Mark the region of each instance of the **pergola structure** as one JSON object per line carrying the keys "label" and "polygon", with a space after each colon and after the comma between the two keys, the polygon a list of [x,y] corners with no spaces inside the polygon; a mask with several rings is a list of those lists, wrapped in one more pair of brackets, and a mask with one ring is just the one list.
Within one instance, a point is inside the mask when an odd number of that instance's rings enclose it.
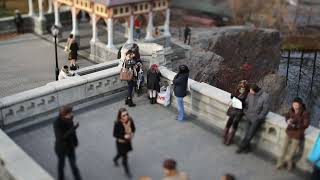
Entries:
{"label": "pergola structure", "polygon": [[[71,7],[72,17],[72,34],[76,36],[79,34],[78,28],[77,15],[81,10],[88,13],[91,19],[92,27],[92,37],[91,42],[95,42],[98,41],[97,32],[97,21],[100,19],[104,19],[107,25],[108,35],[108,39],[107,48],[114,48],[113,39],[113,23],[115,19],[124,18],[127,20],[129,26],[128,41],[126,42],[130,43],[134,42],[134,17],[140,15],[145,15],[148,17],[148,21],[145,40],[153,40],[153,12],[165,12],[166,16],[164,27],[164,36],[170,36],[169,27],[170,17],[169,0],[49,0],[49,4],[53,4],[54,9],[55,25],[61,26],[59,12],[59,8],[64,5]],[[43,0],[38,0],[39,4],[39,19],[43,19]],[[29,5],[32,4],[32,0],[29,0]],[[30,10],[31,14],[34,12]]]}

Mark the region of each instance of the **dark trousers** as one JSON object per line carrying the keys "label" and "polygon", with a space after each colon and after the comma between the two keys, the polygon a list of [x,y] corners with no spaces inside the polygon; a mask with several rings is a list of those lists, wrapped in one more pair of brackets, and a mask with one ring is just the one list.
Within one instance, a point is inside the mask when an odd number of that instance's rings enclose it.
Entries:
{"label": "dark trousers", "polygon": [[245,149],[250,147],[250,143],[253,138],[256,134],[263,123],[263,121],[261,120],[257,120],[253,122],[252,123],[249,119],[247,126],[245,136],[240,145],[240,149],[241,148]]}
{"label": "dark trousers", "polygon": [[17,33],[20,33],[18,34],[23,33],[23,29],[22,24],[18,23],[17,22],[16,26]]}
{"label": "dark trousers", "polygon": [[189,46],[190,44],[191,35],[185,35],[184,38],[184,44],[188,43]]}
{"label": "dark trousers", "polygon": [[114,157],[114,161],[118,162],[117,161],[121,158],[122,158],[122,164],[126,173],[130,173],[128,163],[128,157],[127,153],[124,153],[122,154],[118,152],[116,156]]}
{"label": "dark trousers", "polygon": [[228,129],[232,127],[234,130],[237,130],[239,123],[243,116],[242,114],[234,114],[230,116],[227,122],[226,127]]}
{"label": "dark trousers", "polygon": [[81,180],[81,178],[79,170],[76,164],[76,157],[75,150],[71,150],[71,151],[67,153],[65,152],[58,152],[56,153],[58,158],[58,180],[65,180],[64,172],[65,162],[66,157],[68,158],[71,169],[75,180]]}
{"label": "dark trousers", "polygon": [[320,168],[316,166],[314,168],[311,176],[311,180],[319,180],[320,178]]}
{"label": "dark trousers", "polygon": [[132,99],[132,95],[135,83],[135,81],[131,80],[132,81],[127,81],[128,85],[128,93],[127,97],[128,99]]}

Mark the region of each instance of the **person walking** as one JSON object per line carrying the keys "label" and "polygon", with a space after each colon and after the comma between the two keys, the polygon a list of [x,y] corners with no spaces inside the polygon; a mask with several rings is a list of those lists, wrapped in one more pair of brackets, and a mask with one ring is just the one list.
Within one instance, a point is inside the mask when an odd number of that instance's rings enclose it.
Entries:
{"label": "person walking", "polygon": [[191,30],[190,27],[187,25],[186,25],[184,31],[184,43],[185,45],[188,41],[188,46],[190,43]]}
{"label": "person walking", "polygon": [[147,74],[147,86],[149,94],[150,100],[150,104],[154,104],[156,103],[157,93],[160,92],[160,84],[161,74],[158,69],[158,65],[155,64],[154,63],[148,71]]}
{"label": "person walking", "polygon": [[64,171],[65,163],[65,159],[67,158],[69,159],[69,163],[75,180],[81,180],[81,178],[79,170],[76,163],[76,155],[75,150],[78,145],[78,141],[76,133],[76,129],[79,127],[79,123],[75,124],[74,125],[72,107],[68,106],[64,106],[59,109],[59,117],[55,120],[53,125],[54,129],[55,139],[55,150],[58,160],[58,180],[65,180]]}
{"label": "person walking", "polygon": [[248,84],[246,80],[241,80],[235,91],[231,96],[231,99],[235,98],[239,99],[242,103],[242,109],[238,109],[234,107],[230,106],[228,110],[227,114],[229,117],[225,129],[224,128],[223,144],[227,145],[231,145],[230,144],[238,128],[238,125],[242,118],[244,114],[243,115],[243,110],[245,105],[245,101],[250,90]]}
{"label": "person walking", "polygon": [[286,134],[285,138],[281,155],[278,159],[276,167],[277,169],[281,169],[286,163],[288,171],[292,170],[293,166],[293,158],[298,149],[301,142],[304,138],[305,133],[304,135],[305,129],[309,128],[309,114],[306,110],[306,108],[301,98],[298,97],[293,100],[292,106],[289,110],[287,114],[285,116],[286,121],[288,125],[286,130]]}
{"label": "person walking", "polygon": [[270,100],[269,95],[265,92],[262,91],[260,87],[253,83],[250,87],[250,92],[245,102],[246,105],[244,111],[245,116],[244,116],[247,121],[247,126],[244,139],[242,141],[236,153],[250,152],[250,143],[253,138],[263,123],[269,111],[270,105]]}
{"label": "person walking", "polygon": [[177,164],[175,160],[173,159],[166,159],[163,163],[164,178],[161,180],[188,180],[187,174],[184,172],[179,172],[177,169]]}
{"label": "person walking", "polygon": [[17,10],[19,9],[15,10],[14,22],[16,26],[16,30],[18,34],[19,34],[23,33],[23,19],[19,10]]}
{"label": "person walking", "polygon": [[120,108],[117,115],[117,119],[114,124],[113,135],[116,140],[116,147],[117,153],[113,160],[115,166],[117,167],[119,166],[118,161],[121,157],[122,159],[122,164],[124,168],[126,174],[128,178],[132,178],[128,163],[128,153],[133,150],[131,142],[134,136],[134,134],[136,130],[135,125],[133,120],[129,115],[128,111],[124,108]]}
{"label": "person walking", "polygon": [[179,71],[175,77],[174,76],[173,83],[174,89],[174,93],[176,97],[178,110],[178,115],[177,120],[182,121],[185,119],[184,106],[184,102],[183,100],[184,98],[187,94],[188,83],[189,71],[188,67],[185,65],[180,65],[179,67]]}

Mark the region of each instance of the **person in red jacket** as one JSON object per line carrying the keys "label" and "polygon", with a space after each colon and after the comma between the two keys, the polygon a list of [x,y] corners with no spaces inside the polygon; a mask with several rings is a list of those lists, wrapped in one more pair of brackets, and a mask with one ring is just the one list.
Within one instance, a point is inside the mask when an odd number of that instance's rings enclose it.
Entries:
{"label": "person in red jacket", "polygon": [[306,130],[309,126],[309,114],[306,110],[306,108],[302,100],[302,99],[297,97],[294,100],[291,107],[285,117],[288,125],[286,131],[286,135],[283,147],[281,156],[278,159],[276,167],[278,169],[280,169],[286,164],[289,171],[293,168],[293,158],[295,154],[299,147],[300,142],[303,140],[304,136],[305,128]]}

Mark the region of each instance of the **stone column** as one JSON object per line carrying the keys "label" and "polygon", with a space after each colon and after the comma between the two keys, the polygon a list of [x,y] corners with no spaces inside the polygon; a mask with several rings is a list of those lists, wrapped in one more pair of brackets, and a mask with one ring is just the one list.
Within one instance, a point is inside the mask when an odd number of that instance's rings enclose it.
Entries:
{"label": "stone column", "polygon": [[53,0],[48,0],[48,13],[52,13],[53,11],[53,6],[52,8],[53,4]]}
{"label": "stone column", "polygon": [[38,0],[39,10],[39,19],[40,21],[45,19],[43,11],[43,0]]}
{"label": "stone column", "polygon": [[54,1],[54,11],[55,23],[53,23],[57,26],[61,27],[62,26],[60,20],[59,10],[59,6],[58,1]]}
{"label": "stone column", "polygon": [[129,30],[127,43],[133,43],[134,41],[133,37],[134,31],[134,15],[130,15],[130,19]]}
{"label": "stone column", "polygon": [[78,36],[79,33],[78,28],[77,16],[77,12],[75,7],[71,7],[72,15],[72,30],[71,34],[75,35],[73,36]]}
{"label": "stone column", "polygon": [[148,15],[148,23],[147,28],[146,35],[145,39],[148,40],[152,40],[153,38],[152,33],[153,35],[153,13],[151,10]]}
{"label": "stone column", "polygon": [[166,17],[164,25],[164,35],[167,36],[171,36],[169,28],[170,24],[170,11],[169,7],[166,11]]}
{"label": "stone column", "polygon": [[29,16],[33,16],[34,14],[33,0],[28,0],[29,10],[28,16],[29,14]]}
{"label": "stone column", "polygon": [[114,47],[115,49],[113,42],[113,20],[112,18],[108,18],[107,22],[108,30],[108,41],[107,48],[113,49]]}
{"label": "stone column", "polygon": [[98,38],[97,26],[96,23],[97,23],[96,20],[96,15],[94,11],[92,15],[91,17],[92,17],[91,21],[92,25],[92,36],[91,43],[93,43],[97,41],[99,41]]}

